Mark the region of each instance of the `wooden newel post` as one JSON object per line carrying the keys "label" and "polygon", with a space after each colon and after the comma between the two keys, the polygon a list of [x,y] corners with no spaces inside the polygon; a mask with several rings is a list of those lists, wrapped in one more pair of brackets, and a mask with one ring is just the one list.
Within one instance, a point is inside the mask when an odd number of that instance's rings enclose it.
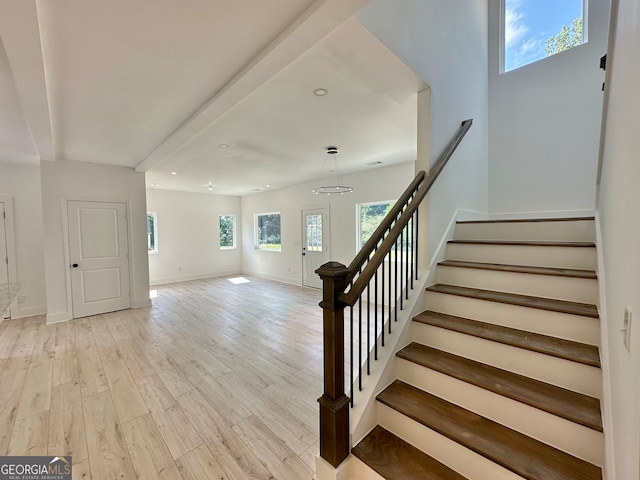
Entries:
{"label": "wooden newel post", "polygon": [[338,300],[338,295],[343,292],[347,284],[346,279],[349,272],[345,266],[337,262],[328,262],[315,271],[323,281],[323,299],[320,305],[323,310],[324,389],[324,394],[318,400],[320,407],[320,456],[335,468],[349,455],[349,399],[344,392],[344,312],[345,304]]}

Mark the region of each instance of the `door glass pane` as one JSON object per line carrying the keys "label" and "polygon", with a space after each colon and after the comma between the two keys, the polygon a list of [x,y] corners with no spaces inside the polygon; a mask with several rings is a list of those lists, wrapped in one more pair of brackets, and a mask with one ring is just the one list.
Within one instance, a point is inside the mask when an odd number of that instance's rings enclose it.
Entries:
{"label": "door glass pane", "polygon": [[322,252],[322,214],[311,214],[306,216],[307,230],[307,243],[306,247],[307,251],[311,251]]}

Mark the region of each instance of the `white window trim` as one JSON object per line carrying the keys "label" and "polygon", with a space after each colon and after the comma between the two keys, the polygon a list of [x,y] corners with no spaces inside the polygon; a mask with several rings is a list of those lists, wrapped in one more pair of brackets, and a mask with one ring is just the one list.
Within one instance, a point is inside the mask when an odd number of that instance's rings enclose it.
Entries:
{"label": "white window trim", "polygon": [[[546,57],[546,56],[531,62],[511,69],[507,71],[505,63],[506,47],[505,37],[506,35],[506,0],[500,0],[499,25],[499,74],[507,74],[533,64],[544,60],[550,57]],[[589,0],[582,0],[583,35],[583,41],[580,45],[571,48],[576,48],[587,43],[588,43],[588,30],[589,10],[588,8]]]}
{"label": "white window trim", "polygon": [[153,216],[153,223],[154,245],[154,249],[152,250],[148,250],[148,254],[153,255],[158,254],[159,252],[158,243],[159,245],[158,238],[158,227],[157,212],[153,211],[148,211],[146,216],[151,215]]}
{"label": "white window trim", "polygon": [[361,234],[361,208],[364,206],[387,204],[395,205],[397,199],[393,200],[384,200],[368,202],[358,203],[356,205],[356,251],[358,252],[365,246],[360,244]]}
{"label": "white window trim", "polygon": [[280,229],[280,249],[274,249],[260,248],[259,245],[258,230],[259,232],[258,223],[258,217],[262,216],[271,215],[280,215],[280,221],[282,222],[282,215],[280,211],[274,211],[270,212],[254,213],[254,248],[259,251],[270,252],[281,253],[282,249],[282,224],[281,222]]}
{"label": "white window trim", "polygon": [[[237,249],[237,218],[235,214],[220,214],[219,217],[218,225],[220,229],[220,219],[223,217],[233,217],[233,237],[232,246],[225,246],[219,245],[219,250],[230,250]],[[219,231],[219,238],[221,234],[221,231]],[[219,242],[220,244],[220,237]]]}

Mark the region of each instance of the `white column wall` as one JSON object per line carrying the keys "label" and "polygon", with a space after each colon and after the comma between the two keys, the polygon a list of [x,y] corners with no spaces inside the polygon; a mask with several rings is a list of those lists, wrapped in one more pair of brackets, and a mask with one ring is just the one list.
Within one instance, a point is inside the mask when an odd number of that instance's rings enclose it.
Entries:
{"label": "white column wall", "polygon": [[23,165],[15,163],[0,163],[0,196],[12,197],[13,203],[13,212],[15,235],[15,257],[17,279],[22,285],[19,302],[16,308],[12,309],[12,316],[15,318],[46,313],[46,296],[43,242],[42,211],[40,175],[40,168],[36,165]]}
{"label": "white column wall", "polygon": [[137,173],[133,169],[80,162],[64,161],[41,161],[42,202],[44,237],[45,274],[47,290],[47,322],[56,322],[70,320],[72,316],[69,269],[66,259],[65,228],[66,200],[125,202],[128,206],[129,239],[130,251],[131,293],[132,307],[141,307],[149,304],[148,256],[147,250],[145,180],[143,173]]}
{"label": "white column wall", "polygon": [[[601,247],[604,269],[600,272],[601,290],[604,286],[605,309],[601,312],[604,323],[603,351],[608,353],[604,361],[610,377],[609,391],[610,403],[605,420],[605,434],[608,447],[607,480],[638,480],[640,476],[640,215],[640,131],[638,127],[638,113],[640,109],[640,92],[637,85],[640,74],[640,9],[637,0],[619,0],[615,46],[609,56],[610,89],[604,136],[604,149],[598,206],[602,241]],[[632,310],[630,351],[624,347],[622,330],[625,306]]]}
{"label": "white column wall", "polygon": [[445,232],[450,221],[457,208],[486,212],[488,208],[488,151],[487,0],[373,0],[357,14],[358,19],[431,88],[431,112],[430,163],[434,162],[463,120],[473,117],[474,125],[434,186],[429,198],[429,245],[435,247]]}

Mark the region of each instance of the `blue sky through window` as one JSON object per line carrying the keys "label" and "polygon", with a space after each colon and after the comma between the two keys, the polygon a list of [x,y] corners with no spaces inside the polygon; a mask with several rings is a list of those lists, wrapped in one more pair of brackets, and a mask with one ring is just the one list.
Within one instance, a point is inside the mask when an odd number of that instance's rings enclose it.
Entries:
{"label": "blue sky through window", "polygon": [[575,18],[583,16],[583,0],[504,0],[505,4],[504,21],[504,71],[506,72],[546,57],[545,48],[545,40],[558,33],[563,25],[569,25]]}

